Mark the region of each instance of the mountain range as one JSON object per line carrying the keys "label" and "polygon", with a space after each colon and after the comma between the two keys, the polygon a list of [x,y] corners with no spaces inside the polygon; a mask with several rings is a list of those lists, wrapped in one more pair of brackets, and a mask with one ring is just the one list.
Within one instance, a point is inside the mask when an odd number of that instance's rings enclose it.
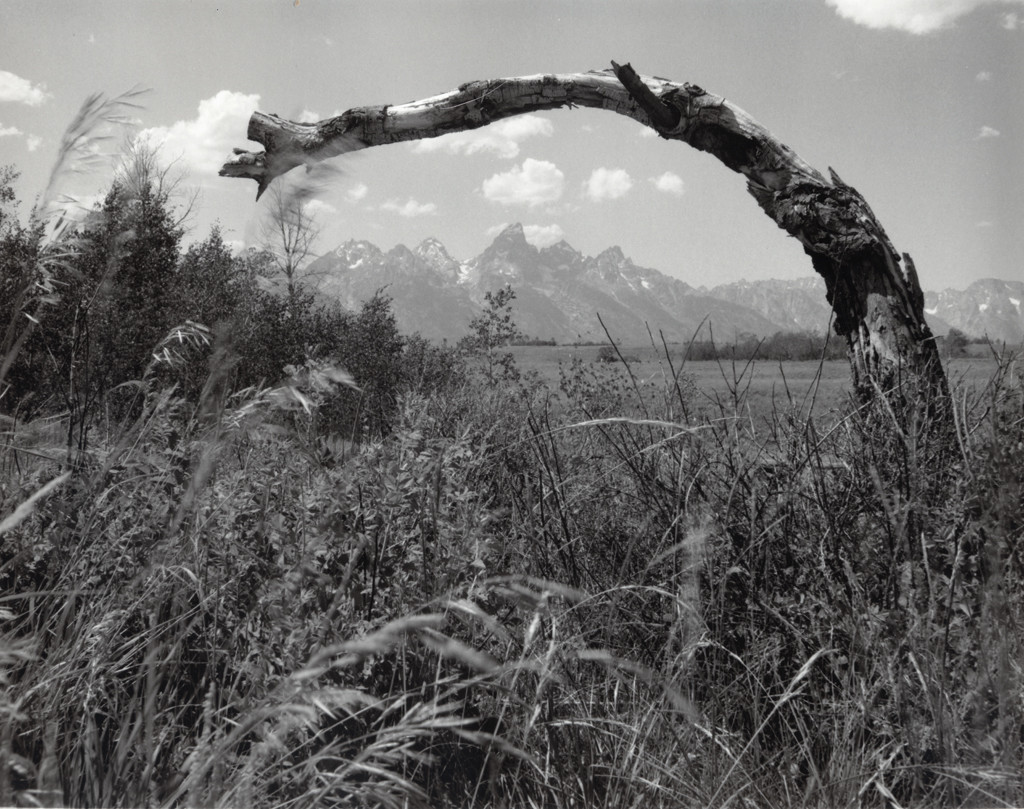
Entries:
{"label": "mountain range", "polygon": [[[467,333],[469,320],[480,313],[486,293],[510,284],[515,291],[514,314],[520,330],[529,337],[562,343],[606,341],[605,329],[618,342],[642,345],[661,332],[668,342],[689,340],[700,329],[704,337],[712,331],[717,341],[727,342],[743,332],[761,335],[800,330],[825,333],[831,313],[822,279],[814,276],[792,280],[743,281],[710,287],[696,287],[653,269],[638,266],[615,245],[592,257],[584,255],[564,241],[539,249],[527,241],[521,224],[506,227],[481,254],[464,262],[453,258],[442,243],[430,237],[411,250],[402,244],[386,252],[368,241],[349,241],[311,262],[305,274],[321,295],[354,310],[381,288],[391,297],[399,328],[406,333],[418,332],[428,339],[455,341]],[[965,289],[925,293],[927,318],[937,335],[956,327],[971,336],[984,336],[1014,344],[1024,342],[1024,283],[984,278]]]}

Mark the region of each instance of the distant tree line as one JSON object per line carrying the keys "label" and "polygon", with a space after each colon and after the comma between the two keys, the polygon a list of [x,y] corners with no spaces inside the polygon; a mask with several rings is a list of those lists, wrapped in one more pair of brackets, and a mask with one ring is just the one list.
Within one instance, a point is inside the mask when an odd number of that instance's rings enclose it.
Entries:
{"label": "distant tree line", "polygon": [[[793,332],[779,331],[769,337],[762,338],[752,334],[743,334],[728,343],[711,340],[695,341],[683,350],[689,360],[756,359],[782,361],[847,360],[847,347],[844,339],[835,335],[825,335],[807,330]],[[961,358],[969,355],[968,345],[987,343],[986,338],[974,338],[953,327],[947,335],[935,337],[941,356],[948,358]]]}
{"label": "distant tree line", "polygon": [[[791,332],[780,331],[769,337],[760,337],[751,333],[742,333],[731,341],[713,339],[695,340],[689,343],[669,343],[673,349],[681,348],[674,352],[691,360],[700,361],[727,359],[753,359],[806,361],[824,358],[828,360],[847,360],[845,341],[831,334],[826,344],[825,335],[806,330]],[[620,358],[608,342],[576,340],[570,344],[575,347],[599,347],[597,358],[601,361],[614,362]],[[554,346],[560,344],[553,339],[519,338],[510,343],[516,346]],[[637,346],[629,346],[634,354]]]}
{"label": "distant tree line", "polygon": [[762,337],[749,333],[742,333],[726,343],[711,339],[694,341],[682,350],[687,359],[697,361],[706,360],[755,359],[781,361],[847,360],[847,350],[845,340],[835,335],[825,335],[809,331],[779,331],[768,337]]}
{"label": "distant tree line", "polygon": [[[746,360],[799,361],[834,360],[847,359],[845,341],[833,335],[828,337],[810,331],[788,332],[780,331],[769,337],[763,338],[750,333],[741,334],[733,340],[726,342],[712,339],[696,340],[686,344],[675,344],[670,347],[672,354],[690,361]],[[617,362],[620,354],[611,345],[605,344],[599,350],[597,359],[606,362]],[[638,361],[634,355],[624,356],[629,361]]]}

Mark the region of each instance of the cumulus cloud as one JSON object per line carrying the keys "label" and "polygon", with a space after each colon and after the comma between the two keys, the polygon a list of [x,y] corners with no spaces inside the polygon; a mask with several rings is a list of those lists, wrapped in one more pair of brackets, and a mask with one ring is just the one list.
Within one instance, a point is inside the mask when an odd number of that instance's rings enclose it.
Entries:
{"label": "cumulus cloud", "polygon": [[554,127],[548,119],[536,115],[529,114],[503,120],[479,129],[454,133],[435,138],[418,141],[411,147],[414,153],[427,153],[443,151],[453,154],[471,155],[485,153],[491,153],[505,159],[515,158],[520,153],[520,142],[531,137],[541,136],[548,137],[552,135]]}
{"label": "cumulus cloud", "polygon": [[524,234],[527,241],[537,247],[545,247],[550,246],[560,241],[564,238],[564,231],[559,225],[555,224],[549,225],[524,225]]}
{"label": "cumulus cloud", "polygon": [[977,140],[995,138],[1000,136],[1000,131],[992,127],[986,125],[981,127],[975,138]]}
{"label": "cumulus cloud", "polygon": [[989,71],[981,71],[977,73],[975,79],[979,82],[985,82],[989,81],[993,78],[993,74]]}
{"label": "cumulus cloud", "polygon": [[380,209],[397,213],[402,216],[407,217],[413,217],[431,214],[436,212],[436,205],[433,203],[420,203],[411,198],[404,203],[400,203],[396,200],[389,200],[381,204]]}
{"label": "cumulus cloud", "polygon": [[296,121],[303,123],[315,123],[321,120],[319,113],[308,109],[303,109]]}
{"label": "cumulus cloud", "polygon": [[303,208],[306,214],[311,217],[315,217],[321,215],[331,215],[337,213],[337,209],[329,203],[319,199],[313,199],[304,204]]}
{"label": "cumulus cloud", "polygon": [[[958,18],[981,6],[996,3],[1018,3],[1024,0],[825,0],[843,17],[870,28],[895,28],[915,34],[924,34],[950,25]],[[1004,15],[1004,27],[1006,27],[1006,17],[1017,17],[1011,13]]]}
{"label": "cumulus cloud", "polygon": [[684,183],[681,177],[670,171],[667,171],[658,176],[650,178],[650,181],[657,190],[675,196],[682,196],[684,193]]}
{"label": "cumulus cloud", "polygon": [[196,118],[188,120],[180,120],[169,126],[144,129],[139,133],[138,138],[153,147],[161,149],[165,158],[172,160],[179,158],[196,174],[210,176],[215,175],[234,146],[241,146],[239,132],[245,132],[250,115],[258,107],[260,96],[222,90],[212,97],[199,102]]}
{"label": "cumulus cloud", "polygon": [[8,71],[0,70],[0,102],[13,102],[22,103],[33,107],[41,105],[53,96],[45,90],[45,85],[34,85],[28,80]]}
{"label": "cumulus cloud", "polygon": [[351,203],[355,203],[365,198],[368,193],[368,186],[364,183],[359,182],[354,186],[345,191],[345,200]]}
{"label": "cumulus cloud", "polygon": [[43,142],[43,138],[37,135],[29,134],[26,138],[26,145],[28,152],[35,152]]}
{"label": "cumulus cloud", "polygon": [[22,134],[20,130],[16,127],[12,126],[6,127],[0,124],[0,137],[16,136]]}
{"label": "cumulus cloud", "polygon": [[1016,30],[1019,25],[1020,19],[1017,13],[1013,12],[1009,12],[1004,14],[1002,18],[1002,27],[1007,30]]}
{"label": "cumulus cloud", "polygon": [[602,167],[594,170],[584,186],[584,193],[589,200],[596,202],[621,198],[632,188],[633,180],[624,169],[610,169]]}
{"label": "cumulus cloud", "polygon": [[504,204],[523,204],[533,207],[546,203],[557,201],[562,196],[564,185],[564,174],[553,163],[527,158],[521,165],[506,172],[496,174],[485,180],[482,186],[482,191],[486,199]]}

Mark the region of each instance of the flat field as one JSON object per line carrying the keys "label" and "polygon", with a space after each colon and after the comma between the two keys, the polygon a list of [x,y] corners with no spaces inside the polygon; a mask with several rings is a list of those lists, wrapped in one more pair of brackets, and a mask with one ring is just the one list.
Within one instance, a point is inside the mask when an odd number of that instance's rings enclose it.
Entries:
{"label": "flat field", "polygon": [[[644,347],[620,347],[621,354],[629,361],[630,369],[639,389],[653,398],[670,387],[673,371],[693,386],[695,403],[700,411],[717,416],[721,404],[729,413],[735,403],[741,403],[742,410],[755,418],[768,418],[774,410],[787,410],[794,407],[821,418],[845,409],[850,402],[851,384],[849,363],[845,360],[818,361],[681,361],[685,349],[669,346],[669,361],[663,349]],[[561,373],[567,373],[576,359],[586,369],[617,383],[633,386],[621,362],[603,362],[598,359],[599,346],[517,346],[510,349],[522,372],[535,372],[553,390],[558,390]],[[951,383],[956,390],[981,391],[998,368],[995,359],[990,355],[950,360],[945,364]]]}

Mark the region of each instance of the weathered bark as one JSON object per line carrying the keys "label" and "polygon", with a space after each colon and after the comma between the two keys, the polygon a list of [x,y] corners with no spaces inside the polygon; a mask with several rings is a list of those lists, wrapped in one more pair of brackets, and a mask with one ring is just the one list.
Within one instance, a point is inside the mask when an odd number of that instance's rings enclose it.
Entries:
{"label": "weathered bark", "polygon": [[256,111],[250,119],[247,137],[262,144],[266,151],[253,153],[238,149],[221,170],[221,176],[251,178],[258,182],[257,199],[275,178],[294,168],[360,149],[477,128],[504,118],[535,111],[578,106],[607,109],[654,128],[663,138],[679,140],[711,154],[747,180],[747,189],[772,220],[801,242],[815,269],[825,280],[828,300],[833,305],[835,330],[848,340],[855,388],[865,402],[878,391],[900,398],[902,391],[936,401],[948,399],[947,385],[934,338],[924,318],[923,296],[912,260],[904,253],[903,262],[863,197],[830,169],[827,179],[737,106],[695,85],[637,75],[632,67],[613,64],[611,71],[542,75],[470,82],[449,93],[397,106],[358,107],[317,123],[300,124]]}

